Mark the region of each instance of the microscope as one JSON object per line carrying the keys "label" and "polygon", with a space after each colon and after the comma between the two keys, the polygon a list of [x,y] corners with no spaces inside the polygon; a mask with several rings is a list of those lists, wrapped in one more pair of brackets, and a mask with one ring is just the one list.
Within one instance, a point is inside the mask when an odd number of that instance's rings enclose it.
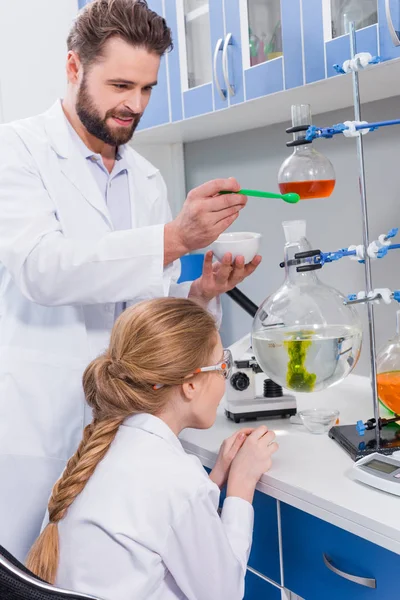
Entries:
{"label": "microscope", "polygon": [[252,352],[250,335],[247,335],[240,340],[230,346],[233,359],[233,368],[231,376],[226,386],[225,401],[225,415],[236,423],[247,420],[254,420],[258,418],[289,417],[296,414],[296,398],[292,395],[283,393],[282,387],[266,377]]}

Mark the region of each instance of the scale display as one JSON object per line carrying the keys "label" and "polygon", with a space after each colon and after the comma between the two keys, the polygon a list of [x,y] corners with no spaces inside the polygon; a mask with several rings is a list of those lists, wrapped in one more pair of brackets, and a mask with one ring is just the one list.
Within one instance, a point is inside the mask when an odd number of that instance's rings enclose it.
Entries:
{"label": "scale display", "polygon": [[354,479],[385,492],[400,496],[400,459],[387,456],[383,456],[377,453],[363,458],[354,464],[352,471],[353,480]]}
{"label": "scale display", "polygon": [[389,464],[380,460],[373,459],[368,462],[365,466],[366,466],[370,469],[378,471],[389,474],[394,472],[394,471],[398,470],[399,467],[394,465]]}

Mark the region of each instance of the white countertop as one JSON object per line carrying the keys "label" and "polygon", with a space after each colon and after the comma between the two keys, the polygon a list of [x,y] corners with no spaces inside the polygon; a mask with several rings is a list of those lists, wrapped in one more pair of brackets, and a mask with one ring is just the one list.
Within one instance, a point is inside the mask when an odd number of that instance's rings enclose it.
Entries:
{"label": "white countertop", "polygon": [[[255,426],[263,422],[275,430],[280,448],[275,455],[272,469],[261,478],[258,489],[280,500],[345,529],[370,541],[400,554],[400,496],[392,495],[351,480],[347,474],[354,463],[341,447],[326,434],[320,435],[311,434],[301,425],[290,424],[289,419],[274,419],[265,421],[257,420]],[[296,395],[299,409],[322,406],[340,409],[340,424],[355,424],[357,420],[373,417],[371,385],[368,378],[352,375],[337,386],[319,393]],[[186,429],[180,437],[185,450],[198,456],[205,466],[212,467],[222,441],[244,425],[231,422],[225,416],[222,402],[214,426],[207,430]]]}

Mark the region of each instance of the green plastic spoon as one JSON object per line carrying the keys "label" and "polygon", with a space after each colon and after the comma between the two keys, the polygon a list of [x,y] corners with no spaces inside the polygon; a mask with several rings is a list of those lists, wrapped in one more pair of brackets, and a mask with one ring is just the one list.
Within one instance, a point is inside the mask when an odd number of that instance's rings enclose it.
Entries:
{"label": "green plastic spoon", "polygon": [[221,195],[233,193],[254,197],[265,198],[272,198],[281,199],[288,203],[293,204],[299,202],[300,198],[299,194],[293,193],[287,193],[282,195],[270,192],[255,190],[243,189],[237,192],[223,191],[220,192]]}

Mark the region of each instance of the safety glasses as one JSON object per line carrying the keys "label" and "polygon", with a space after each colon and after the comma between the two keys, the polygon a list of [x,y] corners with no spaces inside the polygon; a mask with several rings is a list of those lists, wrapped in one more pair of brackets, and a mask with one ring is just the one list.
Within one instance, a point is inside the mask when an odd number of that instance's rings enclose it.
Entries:
{"label": "safety glasses", "polygon": [[198,374],[202,372],[211,372],[215,371],[222,372],[226,380],[230,377],[232,371],[232,367],[233,361],[231,351],[227,349],[224,349],[223,358],[221,362],[216,365],[204,367],[197,369],[193,374]]}
{"label": "safety glasses", "polygon": [[[197,369],[191,374],[186,377],[189,378],[193,376],[201,373],[212,372],[218,372],[222,373],[225,379],[229,379],[232,371],[233,362],[233,358],[230,350],[224,349],[222,361],[215,365],[203,367]],[[155,384],[152,389],[156,390],[160,389],[165,386],[161,384]]]}

